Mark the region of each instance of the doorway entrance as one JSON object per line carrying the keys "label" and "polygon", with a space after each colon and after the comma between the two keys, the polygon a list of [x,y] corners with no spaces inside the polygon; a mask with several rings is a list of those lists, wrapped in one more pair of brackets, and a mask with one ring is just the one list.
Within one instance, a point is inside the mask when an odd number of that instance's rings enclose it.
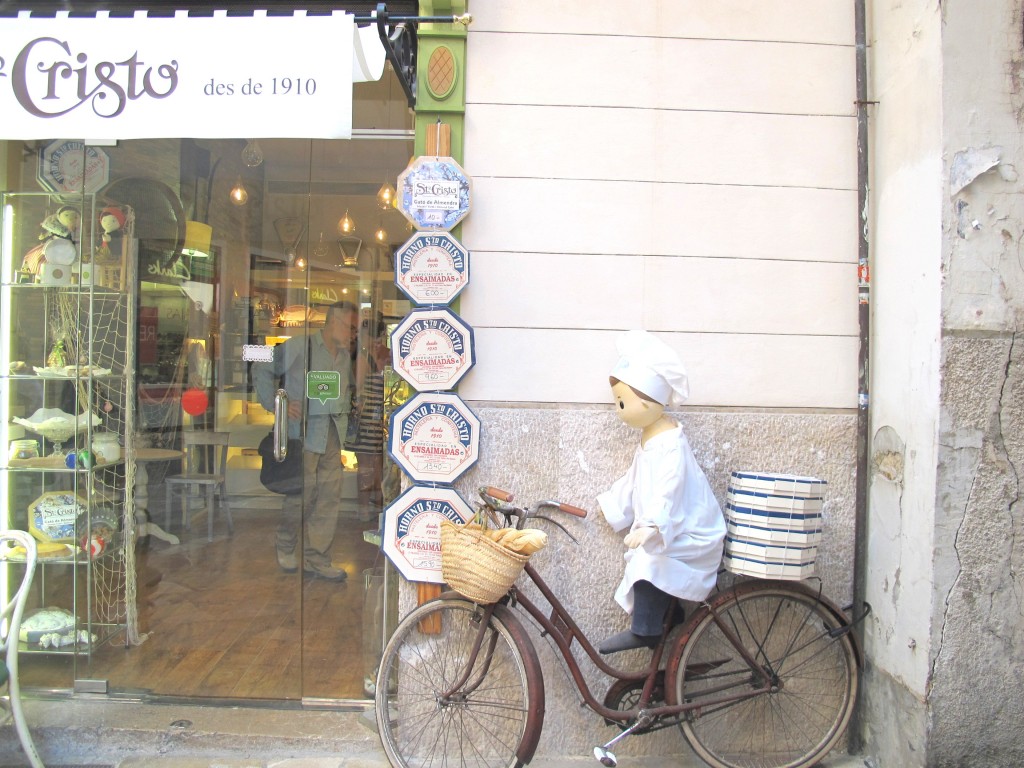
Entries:
{"label": "doorway entrance", "polygon": [[[379,512],[397,493],[398,471],[365,437],[383,433],[388,411],[408,394],[386,367],[380,343],[408,309],[394,282],[393,251],[412,234],[390,202],[396,180],[413,154],[412,118],[386,74],[383,83],[370,83],[354,107],[378,114],[380,128],[356,130],[352,141],[296,140],[135,140],[103,148],[109,158],[110,182],[96,194],[98,211],[107,204],[132,210],[138,253],[135,452],[135,491],[142,522],[135,548],[134,583],[127,596],[137,604],[139,643],[107,643],[85,654],[33,655],[22,658],[22,686],[175,697],[309,702],[372,699],[373,665],[386,629],[381,618],[387,599],[385,560],[379,549]],[[313,539],[299,530],[297,567],[283,568],[276,548],[285,498],[261,484],[259,445],[274,426],[275,415],[253,387],[253,369],[283,344],[298,345],[303,372],[327,370],[315,356],[337,303],[352,307],[352,346],[343,352],[332,342],[336,358],[349,357],[325,396],[306,390],[305,411],[326,410],[333,416],[340,489],[331,501],[338,518],[329,535],[318,533],[329,570],[304,571],[302,553]],[[24,152],[27,184],[38,147],[26,141]],[[209,476],[205,486],[181,481],[188,472]],[[191,463],[194,437],[223,436],[198,447]],[[306,420],[299,421],[297,438],[309,437]]]}

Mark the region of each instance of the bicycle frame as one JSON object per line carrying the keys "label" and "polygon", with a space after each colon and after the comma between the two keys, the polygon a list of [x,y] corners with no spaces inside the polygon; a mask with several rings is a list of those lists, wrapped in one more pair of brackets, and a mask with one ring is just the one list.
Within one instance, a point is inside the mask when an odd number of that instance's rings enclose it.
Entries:
{"label": "bicycle frame", "polygon": [[[502,624],[519,650],[531,696],[525,734],[516,751],[517,765],[528,765],[539,743],[544,719],[543,673],[535,644],[526,629],[532,624],[554,641],[585,704],[591,711],[623,729],[616,737],[593,753],[604,765],[615,765],[610,747],[627,736],[679,725],[686,729],[703,715],[781,690],[787,681],[778,675],[787,658],[816,642],[813,638],[767,655],[767,634],[750,646],[743,638],[751,629],[741,612],[738,621],[732,609],[738,602],[762,590],[771,594],[800,593],[809,617],[830,612],[836,621],[821,624],[825,631],[816,638],[837,641],[848,634],[854,663],[861,667],[862,658],[857,638],[849,632],[870,610],[852,620],[820,591],[795,581],[742,580],[708,598],[688,617],[672,641],[679,604],[674,601],[645,668],[627,672],[605,660],[534,566],[527,562],[523,571],[549,605],[537,602],[515,585],[495,604],[477,604],[473,621],[479,625],[470,635],[472,645],[457,676],[435,700],[439,705],[459,704],[481,687],[491,667],[499,635],[490,629],[492,616]],[[710,625],[720,637],[722,660],[716,655],[689,663],[685,671],[680,669],[683,657],[690,658],[689,642],[702,638]],[[577,640],[585,655],[611,683],[600,700],[584,676],[573,642]],[[527,517],[544,517],[517,508],[506,510],[491,507],[491,511],[505,513],[507,527],[513,512],[520,516],[520,528]],[[541,502],[537,506],[555,506],[576,515],[556,502]],[[504,491],[480,489],[500,500]],[[453,591],[441,597],[467,600]],[[767,629],[770,636],[777,616],[771,617]],[[532,621],[518,615],[521,608]],[[715,672],[726,664],[725,674]]]}
{"label": "bicycle frame", "polygon": [[[588,707],[606,719],[624,723],[642,716],[649,719],[679,715],[702,707],[719,705],[755,697],[771,691],[773,683],[769,676],[749,653],[730,628],[721,621],[711,605],[707,602],[687,620],[687,625],[696,624],[707,611],[750,668],[752,676],[752,685],[741,692],[712,698],[706,697],[695,703],[675,702],[658,707],[647,708],[657,680],[660,664],[668,645],[667,640],[673,625],[670,618],[664,625],[660,641],[653,651],[651,659],[646,669],[634,672],[622,670],[607,663],[575,622],[571,615],[537,571],[528,562],[523,570],[552,607],[552,614],[550,618],[531,600],[514,585],[510,591],[510,605],[520,605],[555,642],[567,664],[574,682]],[[627,681],[645,681],[638,707],[629,710],[611,709],[597,700],[583,676],[581,668],[572,651],[571,642],[576,639],[584,651],[601,672],[613,679]],[[667,698],[674,696],[666,684],[665,692]],[[684,628],[683,638],[689,634]]]}

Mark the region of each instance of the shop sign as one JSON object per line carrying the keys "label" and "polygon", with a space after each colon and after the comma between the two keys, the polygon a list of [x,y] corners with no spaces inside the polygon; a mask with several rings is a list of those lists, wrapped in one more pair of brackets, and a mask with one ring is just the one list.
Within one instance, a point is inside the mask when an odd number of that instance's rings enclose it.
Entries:
{"label": "shop sign", "polygon": [[460,525],[472,519],[474,513],[469,504],[452,488],[413,486],[389,505],[384,514],[384,532],[382,548],[391,561],[407,580],[442,584],[440,536],[441,521],[445,519]]}
{"label": "shop sign", "polygon": [[449,309],[418,309],[413,311],[400,323],[391,336],[392,364],[395,370],[418,391],[451,390],[474,365],[473,337],[471,328]]}
{"label": "shop sign", "polygon": [[469,282],[469,251],[448,232],[420,232],[413,236],[397,251],[395,259],[396,278],[395,283],[414,303],[421,305],[448,305]]}
{"label": "shop sign", "polygon": [[71,17],[66,10],[51,18],[26,14],[0,19],[0,139],[28,139],[59,136],[111,139],[174,137],[217,138],[249,137],[351,138],[352,82],[379,78],[385,57],[375,25],[358,31],[350,13],[310,16],[298,10],[287,16],[268,16],[266,10],[254,10],[251,16],[228,16],[225,10],[215,10],[212,16],[190,16],[183,10],[170,17],[149,17],[143,10],[128,17],[114,17],[102,10],[91,17]]}
{"label": "shop sign", "polygon": [[479,454],[480,421],[457,394],[427,393],[419,393],[391,415],[388,450],[394,460],[414,482],[451,484],[477,461]]}
{"label": "shop sign", "polygon": [[109,180],[109,158],[105,151],[95,146],[88,146],[80,140],[57,140],[40,149],[37,179],[45,188],[58,193],[93,193],[105,186]]}
{"label": "shop sign", "polygon": [[465,218],[470,209],[471,181],[459,164],[451,157],[422,156],[414,160],[398,179],[398,208],[420,230],[450,230]]}
{"label": "shop sign", "polygon": [[138,271],[141,279],[148,282],[178,285],[191,279],[191,273],[185,260],[179,252],[171,261],[165,260],[163,253],[147,249],[139,254],[139,260]]}

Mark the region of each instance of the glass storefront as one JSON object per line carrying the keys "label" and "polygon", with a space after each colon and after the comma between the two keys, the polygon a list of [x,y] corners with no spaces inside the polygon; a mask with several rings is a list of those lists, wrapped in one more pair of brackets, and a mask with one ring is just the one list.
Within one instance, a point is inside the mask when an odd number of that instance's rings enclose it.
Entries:
{"label": "glass storefront", "polygon": [[[49,648],[33,647],[21,657],[22,687],[244,700],[351,700],[372,696],[372,676],[394,580],[388,578],[376,535],[381,507],[398,493],[399,474],[373,436],[385,428],[388,409],[409,394],[386,366],[381,341],[409,308],[394,282],[393,251],[411,236],[411,227],[391,203],[397,177],[414,153],[413,116],[390,66],[380,81],[354,85],[352,140],[264,139],[138,139],[97,146],[58,138],[1,142],[0,187],[5,193],[5,290],[9,380],[4,419],[30,419],[38,406],[95,412],[101,421],[72,435],[57,464],[5,473],[12,527],[28,527],[37,491],[69,491],[85,499],[89,514],[73,526],[76,552],[45,565],[30,610],[57,606],[76,615],[88,634]],[[323,396],[306,400],[364,425],[338,437],[342,445],[336,527],[327,521],[310,537],[326,543],[326,564],[304,574],[304,534],[296,546],[297,564],[278,557],[278,530],[287,498],[261,485],[259,447],[276,420],[254,389],[253,367],[278,345],[295,338],[305,366],[317,368],[314,339],[329,337],[341,301],[353,340],[346,352],[339,334],[322,343],[340,360]],[[45,258],[27,262],[29,246],[56,238],[74,245],[67,283],[57,283]],[[88,320],[59,324],[43,297],[63,292],[88,303]],[[109,291],[132,300],[118,334],[107,334],[98,319],[110,313],[97,298]],[[107,487],[82,470],[86,461],[102,462],[102,432],[114,434]],[[107,553],[88,550],[109,497],[114,511]],[[180,482],[181,472],[218,475],[222,450],[210,436],[226,434],[225,478],[202,485]],[[7,438],[33,441],[43,460],[55,461],[53,439],[11,426]],[[54,169],[78,176],[87,193],[66,191],[69,180],[52,178]],[[106,374],[130,385],[119,400],[109,396]],[[71,381],[34,380],[51,363]],[[51,232],[70,209],[80,218],[67,232]],[[97,359],[99,341],[113,345],[111,366]],[[73,359],[47,360],[60,339]],[[123,512],[135,509],[135,541]],[[115,568],[101,566],[122,547]],[[27,399],[30,383],[41,395]],[[33,302],[18,298],[32,289]]]}

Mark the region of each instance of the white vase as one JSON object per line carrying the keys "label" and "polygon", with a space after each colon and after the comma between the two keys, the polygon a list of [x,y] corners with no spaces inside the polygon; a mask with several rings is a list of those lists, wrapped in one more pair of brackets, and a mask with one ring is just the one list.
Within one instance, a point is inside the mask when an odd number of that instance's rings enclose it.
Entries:
{"label": "white vase", "polygon": [[95,461],[102,463],[111,463],[120,460],[122,452],[117,435],[113,433],[98,433],[93,436],[92,447],[92,451]]}

